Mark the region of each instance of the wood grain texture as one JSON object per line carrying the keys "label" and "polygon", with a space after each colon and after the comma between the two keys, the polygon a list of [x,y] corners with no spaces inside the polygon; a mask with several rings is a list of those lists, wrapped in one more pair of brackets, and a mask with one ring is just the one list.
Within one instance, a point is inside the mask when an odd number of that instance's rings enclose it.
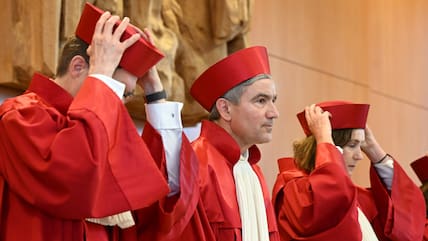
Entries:
{"label": "wood grain texture", "polygon": [[[272,66],[272,73],[278,88],[278,107],[281,115],[274,128],[273,142],[261,146],[264,158],[262,164],[269,183],[272,185],[277,172],[276,160],[280,157],[292,155],[291,142],[304,137],[295,115],[307,105],[325,100],[344,99],[356,102],[370,103],[369,122],[378,140],[387,152],[396,158],[416,183],[421,184],[408,164],[428,151],[428,139],[425,135],[428,121],[428,83],[425,78],[428,74],[428,18],[426,14],[428,10],[428,2],[421,0],[411,1],[399,0],[351,1],[332,0],[318,1],[269,0],[255,2],[253,17],[249,37],[250,44],[260,44],[268,47]],[[368,160],[364,159],[357,167],[352,178],[359,184],[368,186]]]}

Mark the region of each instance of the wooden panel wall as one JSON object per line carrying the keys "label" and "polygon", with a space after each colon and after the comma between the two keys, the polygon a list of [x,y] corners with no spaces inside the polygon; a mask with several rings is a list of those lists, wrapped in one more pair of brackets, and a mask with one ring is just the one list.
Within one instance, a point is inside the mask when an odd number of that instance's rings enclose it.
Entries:
{"label": "wooden panel wall", "polygon": [[[300,0],[257,0],[250,30],[249,44],[254,45],[266,45],[269,50],[272,72],[278,88],[278,107],[281,115],[276,123],[272,142],[261,146],[263,154],[262,166],[269,183],[272,187],[277,171],[276,160],[280,157],[292,155],[291,142],[304,136],[295,116],[305,105],[330,99],[344,99],[356,102],[370,103],[369,123],[379,141],[387,152],[394,156],[418,185],[421,184],[408,164],[428,151],[428,83],[427,79],[428,71],[428,2],[421,0],[408,1],[404,0],[381,0],[371,1],[351,0],[347,1],[337,0]],[[362,185],[368,185],[368,160],[362,160],[353,175],[354,181]]]}

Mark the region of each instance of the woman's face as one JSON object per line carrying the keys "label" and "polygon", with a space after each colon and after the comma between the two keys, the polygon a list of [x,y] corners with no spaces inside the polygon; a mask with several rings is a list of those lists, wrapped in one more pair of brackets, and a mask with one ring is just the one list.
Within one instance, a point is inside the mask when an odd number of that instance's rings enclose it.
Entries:
{"label": "woman's face", "polygon": [[364,129],[354,129],[351,135],[351,139],[343,147],[343,155],[345,163],[345,166],[348,172],[349,176],[351,176],[353,171],[356,166],[357,162],[363,159],[363,154],[361,150],[361,144],[365,139],[365,134]]}

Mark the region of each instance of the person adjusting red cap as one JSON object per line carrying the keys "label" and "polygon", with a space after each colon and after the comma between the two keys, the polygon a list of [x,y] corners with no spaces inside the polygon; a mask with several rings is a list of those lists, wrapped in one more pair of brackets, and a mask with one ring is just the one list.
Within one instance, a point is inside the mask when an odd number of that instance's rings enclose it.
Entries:
{"label": "person adjusting red cap", "polygon": [[210,111],[217,99],[222,96],[228,91],[239,84],[247,80],[260,74],[266,74],[270,75],[270,69],[267,51],[265,47],[259,46],[255,46],[240,50],[226,57],[213,65],[201,74],[195,81],[190,89],[190,93],[206,110]]}
{"label": "person adjusting red cap", "polygon": [[422,184],[428,181],[428,157],[426,156],[424,156],[412,162],[411,165],[412,168],[418,177]]}
{"label": "person adjusting red cap", "polygon": [[[137,77],[141,77],[153,66],[165,56],[159,50],[145,39],[142,36],[138,41],[127,49],[125,51],[119,64],[123,68]],[[89,3],[86,3],[75,32],[76,36],[80,38],[87,43],[91,44],[93,35],[97,21],[104,12],[100,9]],[[124,40],[130,37],[137,32],[132,26],[128,26],[120,39]]]}
{"label": "person adjusting red cap", "polygon": [[[331,112],[330,122],[333,130],[338,129],[363,129],[366,127],[366,123],[369,109],[369,104],[358,104],[346,101],[337,100],[335,101],[329,101],[323,102],[315,104],[320,107],[325,111]],[[308,126],[305,116],[305,111],[303,111],[299,113],[298,112],[297,117],[306,135],[309,136],[312,134]]]}

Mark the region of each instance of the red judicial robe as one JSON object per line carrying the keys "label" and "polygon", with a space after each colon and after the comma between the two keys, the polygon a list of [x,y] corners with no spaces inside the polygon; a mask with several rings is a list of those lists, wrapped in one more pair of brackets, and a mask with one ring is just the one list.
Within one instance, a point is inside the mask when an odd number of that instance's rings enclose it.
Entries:
{"label": "red judicial robe", "polygon": [[[138,241],[149,240],[216,241],[242,240],[241,229],[241,223],[233,176],[233,166],[238,160],[240,156],[240,148],[230,135],[217,125],[209,121],[203,121],[200,137],[190,145],[183,135],[183,143],[180,161],[180,180],[181,190],[179,194],[161,201],[155,206],[136,212],[137,227],[125,231],[126,240],[136,240],[131,231],[137,233]],[[260,153],[257,147],[253,145],[250,149],[249,161],[261,183],[265,201],[269,232],[271,241],[279,241],[279,236],[269,193],[260,168],[256,164],[260,158]],[[152,132],[145,141],[151,145],[160,146],[159,136],[155,141],[155,136]],[[140,222],[148,215],[154,218],[147,221]],[[161,157],[162,151],[157,154],[152,152],[153,156]],[[164,164],[160,164],[162,170],[165,170]],[[159,150],[159,148],[150,148],[150,150]],[[158,161],[163,158],[154,158]]]}
{"label": "red judicial robe", "polygon": [[427,241],[428,241],[428,219],[426,219],[425,230],[424,235],[424,239],[422,240]]}
{"label": "red judicial robe", "polygon": [[142,208],[151,204],[168,193],[166,182],[153,160],[147,148],[138,133],[122,102],[112,90],[96,78],[87,77],[75,99],[52,81],[40,75],[35,75],[28,90],[20,96],[6,100],[0,107],[0,240],[11,241],[84,240],[85,226],[84,219],[88,217],[102,217],[128,210]]}
{"label": "red judicial robe", "polygon": [[372,165],[370,172],[371,188],[366,189],[355,186],[346,173],[342,156],[333,145],[325,143],[317,144],[316,163],[315,169],[308,175],[289,165],[279,164],[283,167],[278,175],[273,192],[273,200],[280,233],[282,240],[335,240],[339,237],[345,240],[361,240],[361,233],[358,221],[357,206],[361,209],[370,222],[379,240],[413,241],[422,239],[425,218],[423,210],[424,206],[424,201],[419,189],[405,173],[395,160],[392,189],[389,193]]}
{"label": "red judicial robe", "polygon": [[[212,122],[208,121],[204,121],[202,125],[200,137],[192,143],[192,145],[199,159],[199,176],[201,200],[206,212],[209,222],[217,240],[242,240],[241,233],[242,228],[233,174],[233,168],[240,156],[240,148],[236,142],[223,128]],[[269,192],[261,169],[257,164],[261,157],[259,149],[255,145],[249,148],[249,156],[248,161],[259,179],[261,186],[265,202],[269,233],[270,233],[270,241],[279,240],[279,235]]]}

